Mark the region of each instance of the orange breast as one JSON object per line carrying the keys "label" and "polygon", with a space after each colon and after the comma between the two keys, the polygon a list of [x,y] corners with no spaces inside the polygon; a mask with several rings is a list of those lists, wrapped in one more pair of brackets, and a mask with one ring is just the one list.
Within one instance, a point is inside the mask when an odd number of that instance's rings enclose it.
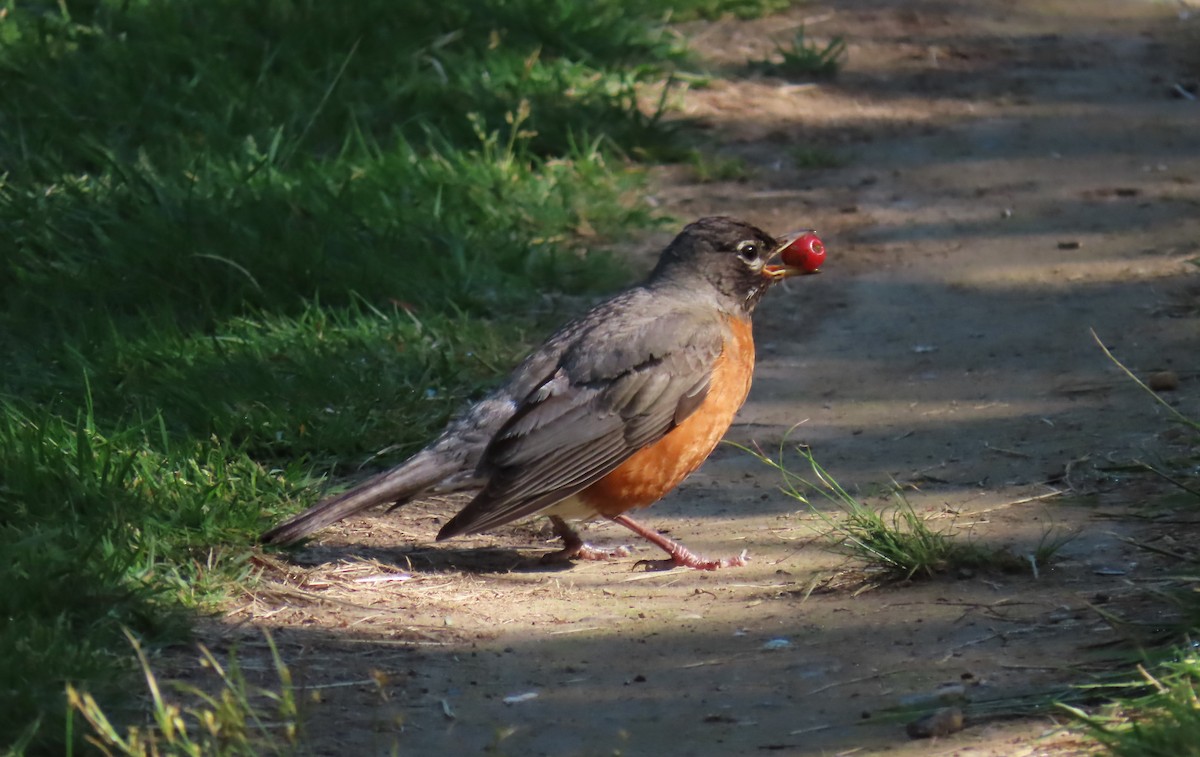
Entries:
{"label": "orange breast", "polygon": [[751,325],[743,319],[729,319],[730,335],[723,352],[716,360],[709,391],[703,403],[691,415],[659,441],[638,451],[612,472],[577,495],[578,502],[599,514],[610,517],[634,508],[645,507],[655,502],[674,488],[703,463],[724,435],[747,396],[751,383],[755,359]]}

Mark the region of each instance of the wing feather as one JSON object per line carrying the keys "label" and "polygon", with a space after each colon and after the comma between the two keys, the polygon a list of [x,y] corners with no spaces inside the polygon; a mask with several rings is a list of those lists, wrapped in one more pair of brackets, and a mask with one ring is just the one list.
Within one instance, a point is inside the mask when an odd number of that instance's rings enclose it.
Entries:
{"label": "wing feather", "polygon": [[642,322],[628,334],[615,334],[603,325],[584,335],[561,358],[557,365],[519,403],[516,412],[485,451],[482,465],[490,472],[488,486],[440,531],[438,539],[491,528],[543,510],[594,483],[644,447],[654,443],[694,412],[707,396],[713,367],[722,348],[727,328],[720,318],[690,310]]}

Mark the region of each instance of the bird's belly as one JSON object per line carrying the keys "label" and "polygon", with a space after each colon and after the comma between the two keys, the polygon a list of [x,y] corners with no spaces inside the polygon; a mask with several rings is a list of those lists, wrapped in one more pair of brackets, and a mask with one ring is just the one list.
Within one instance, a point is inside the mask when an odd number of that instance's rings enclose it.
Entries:
{"label": "bird's belly", "polygon": [[606,476],[553,508],[556,515],[559,505],[572,512],[590,513],[611,517],[631,509],[645,507],[655,502],[673,489],[704,462],[727,431],[749,392],[754,364],[754,348],[750,324],[734,320],[730,323],[731,335],[725,350],[716,361],[708,394],[701,406],[660,440],[638,451]]}

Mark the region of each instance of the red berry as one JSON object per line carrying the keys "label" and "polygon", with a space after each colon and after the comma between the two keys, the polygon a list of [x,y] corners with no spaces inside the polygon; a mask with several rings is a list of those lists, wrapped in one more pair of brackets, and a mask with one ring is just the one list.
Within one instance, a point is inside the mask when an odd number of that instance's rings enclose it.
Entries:
{"label": "red berry", "polygon": [[782,250],[782,260],[784,264],[811,272],[818,270],[826,259],[826,251],[823,243],[814,233],[806,233],[799,237]]}

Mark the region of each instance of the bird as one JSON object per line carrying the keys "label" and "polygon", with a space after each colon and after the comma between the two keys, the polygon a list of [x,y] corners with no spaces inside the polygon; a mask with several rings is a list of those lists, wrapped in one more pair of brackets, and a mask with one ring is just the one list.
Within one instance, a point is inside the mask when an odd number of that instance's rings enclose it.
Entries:
{"label": "bird", "polygon": [[434,441],[406,461],[316,505],[261,534],[261,543],[287,545],[356,513],[387,503],[394,509],[421,497],[471,490],[473,498],[440,528],[436,541],[480,532],[535,515],[546,515],[564,547],[543,557],[548,562],[627,556],[626,549],[604,550],[585,543],[574,526],[579,521],[608,518],[665,550],[667,559],[638,561],[653,570],[682,566],[706,571],[747,564],[747,554],[709,560],[628,516],[627,512],[649,506],[673,489],[704,462],[724,435],[749,393],[756,358],[750,318],[764,294],[778,281],[816,271],[797,264],[788,246],[812,230],[774,237],[756,226],[730,217],[714,216],[691,222],[666,246],[648,277],[563,326],[519,364],[504,383],[456,417]]}

